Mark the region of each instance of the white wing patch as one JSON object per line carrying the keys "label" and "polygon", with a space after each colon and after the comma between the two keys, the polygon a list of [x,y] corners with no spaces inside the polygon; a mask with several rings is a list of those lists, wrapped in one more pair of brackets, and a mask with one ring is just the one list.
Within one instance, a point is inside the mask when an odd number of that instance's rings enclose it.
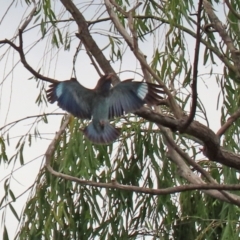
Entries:
{"label": "white wing patch", "polygon": [[137,90],[137,96],[143,100],[145,98],[148,93],[148,87],[147,83],[142,83]]}
{"label": "white wing patch", "polygon": [[56,95],[58,99],[62,94],[63,92],[63,84],[59,83],[61,84],[58,84],[57,88],[56,86]]}

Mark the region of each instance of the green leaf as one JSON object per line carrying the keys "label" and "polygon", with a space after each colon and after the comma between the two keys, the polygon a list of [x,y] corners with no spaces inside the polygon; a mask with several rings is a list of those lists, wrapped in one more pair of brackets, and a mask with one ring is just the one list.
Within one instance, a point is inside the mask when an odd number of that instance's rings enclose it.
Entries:
{"label": "green leaf", "polygon": [[3,240],[9,240],[9,238],[6,226],[4,224],[3,238]]}
{"label": "green leaf", "polygon": [[9,205],[9,206],[13,214],[20,223],[20,219],[17,213],[11,204],[10,202]]}

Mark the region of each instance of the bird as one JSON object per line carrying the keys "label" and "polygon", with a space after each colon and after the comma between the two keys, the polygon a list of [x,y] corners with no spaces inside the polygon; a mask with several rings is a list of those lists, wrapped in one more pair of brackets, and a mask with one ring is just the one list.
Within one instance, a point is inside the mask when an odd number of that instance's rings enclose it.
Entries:
{"label": "bird", "polygon": [[92,142],[96,144],[109,144],[115,141],[120,135],[120,130],[111,125],[109,121],[115,117],[119,117],[127,113],[133,112],[141,108],[144,104],[155,105],[163,98],[160,94],[164,94],[164,90],[161,90],[161,86],[152,83],[132,81],[134,79],[128,79],[120,82],[114,86],[112,86],[113,73],[109,73],[102,76],[94,89],[90,89],[86,88],[78,82],[76,78],[72,78],[68,80],[54,83],[50,85],[47,91],[47,98],[50,103],[57,102],[59,107],[76,117],[82,119],[90,119],[92,120],[88,126],[83,130],[83,134]]}

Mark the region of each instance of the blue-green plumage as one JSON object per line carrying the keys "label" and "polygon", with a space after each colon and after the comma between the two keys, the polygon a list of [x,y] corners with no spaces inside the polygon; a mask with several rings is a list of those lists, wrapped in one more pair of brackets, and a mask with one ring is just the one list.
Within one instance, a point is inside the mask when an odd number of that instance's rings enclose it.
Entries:
{"label": "blue-green plumage", "polygon": [[165,92],[159,90],[160,86],[153,84],[142,82],[132,82],[132,80],[127,80],[122,82],[111,88],[111,82],[112,74],[107,74],[100,78],[96,87],[92,90],[83,87],[75,78],[67,81],[52,84],[47,92],[47,97],[50,103],[58,102],[59,107],[77,117],[84,119],[92,119],[92,122],[82,131],[92,142],[100,144],[107,144],[112,142],[118,138],[120,134],[120,130],[115,128],[109,123],[109,119],[123,115],[125,113],[135,111],[142,107],[146,103],[151,104],[157,104],[162,97],[158,95]]}

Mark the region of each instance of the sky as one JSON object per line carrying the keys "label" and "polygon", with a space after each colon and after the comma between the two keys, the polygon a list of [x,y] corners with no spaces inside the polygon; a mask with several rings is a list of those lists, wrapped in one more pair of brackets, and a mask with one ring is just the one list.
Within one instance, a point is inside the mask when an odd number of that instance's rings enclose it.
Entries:
{"label": "sky", "polygon": [[[11,70],[19,60],[18,54],[12,50],[2,58],[2,54],[7,50],[8,46],[0,47],[0,128],[5,125],[19,119],[35,115],[54,112],[63,113],[56,104],[38,107],[35,102],[40,90],[35,80],[28,80],[32,75],[25,69],[21,63],[17,64],[12,73]],[[44,134],[45,139],[39,139],[33,140],[33,146],[28,147],[26,142],[25,159],[26,166],[20,167],[18,159],[14,164],[7,165],[0,162],[0,202],[4,194],[4,182],[9,173],[15,169],[11,183],[11,188],[16,197],[21,194],[32,185],[44,161],[42,154],[45,152],[54,134],[59,128],[61,117],[57,116],[49,117],[49,124],[38,124],[39,131]],[[60,81],[65,80],[70,78],[72,74],[72,57],[78,44],[76,40],[72,43],[71,50],[67,52],[60,51],[57,55],[58,50],[50,51],[51,47],[50,39],[46,41],[42,41],[27,54],[27,60],[36,70],[44,63],[43,73],[47,76],[52,77]],[[200,67],[198,72],[202,74],[202,78],[198,83],[198,94],[206,108],[209,118],[211,128],[216,132],[220,126],[219,120],[220,112],[217,108],[217,104],[216,100],[219,93],[215,81],[205,78],[204,73],[208,70],[204,67]],[[11,38],[16,34],[16,30],[21,19],[27,16],[27,14],[32,8],[27,7],[24,3],[20,4],[20,1],[15,1],[13,5],[5,17],[3,17],[11,1],[0,0],[1,5],[0,12],[0,40],[7,38]],[[83,85],[90,88],[94,87],[99,77],[85,52],[81,51],[77,59],[77,79]],[[31,118],[30,119],[19,123],[12,128],[10,132],[11,145],[8,148],[8,154],[11,155],[16,151],[15,146],[20,136],[28,131],[35,119]],[[136,61],[131,51],[127,51],[123,63],[113,63],[112,65],[117,73],[119,70],[132,71],[139,70],[139,65]],[[97,42],[102,48],[105,46],[105,35],[106,22],[96,26],[92,31]],[[39,28],[35,28],[24,35],[25,53],[34,41],[40,38],[41,34]],[[16,230],[17,222],[10,209],[7,209],[6,216],[6,223],[11,240]],[[148,44],[145,44],[143,50],[145,54],[151,56],[152,46],[162,37],[163,32],[159,31],[159,39],[149,39]],[[13,204],[19,214],[20,214],[30,192],[27,192]],[[89,10],[84,12],[86,18],[90,20],[97,12],[99,6],[95,5]],[[122,80],[133,77],[137,80],[142,80],[141,77],[131,72],[124,72],[121,76]],[[190,49],[194,51],[195,45],[195,41],[190,38],[186,40]],[[59,1],[55,1],[57,11],[61,11],[62,7]],[[76,25],[69,27],[73,37],[76,30]],[[0,220],[1,219],[4,210],[0,210]],[[109,53],[105,50],[104,53],[107,57]],[[96,34],[99,30],[102,34]],[[50,57],[54,60],[49,61]],[[2,231],[2,222],[0,228]],[[220,65],[218,67],[224,67]]]}

